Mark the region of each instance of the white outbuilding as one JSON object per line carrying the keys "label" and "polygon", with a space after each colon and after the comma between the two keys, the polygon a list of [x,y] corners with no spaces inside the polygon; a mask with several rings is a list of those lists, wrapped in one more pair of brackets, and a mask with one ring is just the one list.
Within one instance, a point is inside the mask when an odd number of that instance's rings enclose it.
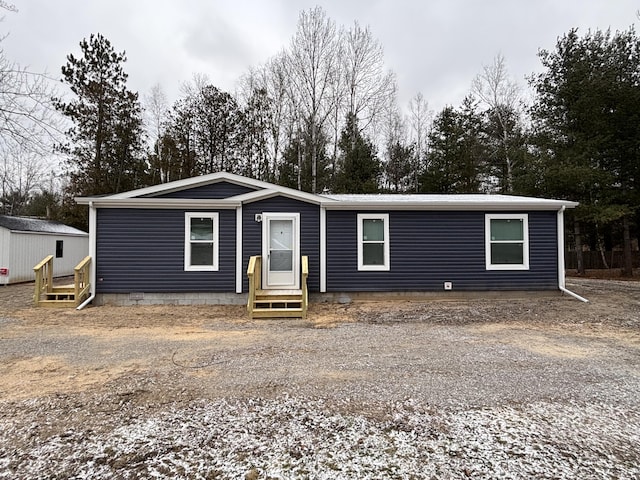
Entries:
{"label": "white outbuilding", "polygon": [[34,281],[34,274],[33,267],[50,254],[54,256],[53,272],[56,277],[73,275],[75,266],[88,254],[88,233],[55,221],[31,218],[0,215],[0,285],[30,281]]}

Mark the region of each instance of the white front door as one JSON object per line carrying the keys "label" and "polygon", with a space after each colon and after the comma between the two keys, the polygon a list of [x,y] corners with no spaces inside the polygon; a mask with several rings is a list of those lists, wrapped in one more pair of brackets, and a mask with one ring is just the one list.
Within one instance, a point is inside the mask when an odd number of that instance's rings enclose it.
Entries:
{"label": "white front door", "polygon": [[262,289],[299,289],[299,263],[300,259],[299,248],[299,213],[263,213],[263,239],[262,244],[263,270]]}

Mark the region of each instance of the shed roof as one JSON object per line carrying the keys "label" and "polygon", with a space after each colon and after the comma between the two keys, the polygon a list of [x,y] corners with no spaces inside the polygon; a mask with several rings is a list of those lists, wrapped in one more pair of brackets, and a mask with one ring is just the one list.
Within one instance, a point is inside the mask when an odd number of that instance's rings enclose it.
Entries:
{"label": "shed roof", "polygon": [[0,215],[0,226],[12,231],[40,233],[84,236],[88,233],[56,221],[40,219],[35,218]]}

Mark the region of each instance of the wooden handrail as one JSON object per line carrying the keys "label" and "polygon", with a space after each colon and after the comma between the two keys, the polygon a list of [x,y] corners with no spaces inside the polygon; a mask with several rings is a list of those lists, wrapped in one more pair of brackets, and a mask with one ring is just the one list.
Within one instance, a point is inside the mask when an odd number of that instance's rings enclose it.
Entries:
{"label": "wooden handrail", "polygon": [[251,256],[248,263],[247,274],[249,281],[249,288],[247,306],[248,311],[251,317],[253,311],[253,307],[256,295],[256,291],[260,289],[261,285],[261,256]]}
{"label": "wooden handrail", "polygon": [[74,269],[74,286],[75,300],[79,303],[89,291],[91,285],[89,281],[91,258],[90,256],[86,256]]}
{"label": "wooden handrail", "polygon": [[307,279],[309,271],[308,268],[308,256],[302,256],[301,261],[302,278],[301,282],[302,292],[302,310],[303,318],[306,318],[307,311],[308,305],[308,298]]}
{"label": "wooden handrail", "polygon": [[34,267],[35,277],[35,284],[34,301],[35,305],[38,305],[41,295],[51,292],[53,284],[52,285],[53,271],[53,254],[46,257],[38,264]]}

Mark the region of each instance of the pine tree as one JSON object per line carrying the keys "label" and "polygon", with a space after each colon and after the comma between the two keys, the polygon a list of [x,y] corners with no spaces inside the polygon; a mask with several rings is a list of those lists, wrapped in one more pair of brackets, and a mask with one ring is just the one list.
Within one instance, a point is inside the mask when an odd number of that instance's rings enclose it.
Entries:
{"label": "pine tree", "polygon": [[604,253],[604,230],[616,227],[622,230],[622,242],[625,253],[625,274],[632,275],[631,243],[634,214],[640,210],[639,176],[640,140],[640,42],[632,28],[626,32],[589,32],[581,38],[575,29],[558,40],[555,52],[541,51],[540,58],[546,70],[532,79],[538,97],[532,111],[536,129],[536,141],[539,151],[543,152],[545,195],[580,201],[580,205],[573,213],[575,223],[577,254],[581,254],[579,234],[585,231],[584,225],[593,229],[600,249]]}
{"label": "pine tree", "polygon": [[482,124],[480,115],[476,112],[474,102],[468,97],[464,100],[461,108],[457,110],[450,106],[445,107],[435,118],[433,128],[429,136],[430,151],[426,157],[427,165],[421,177],[421,191],[427,193],[478,193],[481,189],[481,182],[485,176],[485,168],[486,146],[483,141],[481,129]]}
{"label": "pine tree", "polygon": [[122,65],[126,60],[125,52],[116,53],[109,40],[100,34],[92,35],[88,40],[84,39],[80,44],[82,54],[79,58],[71,54],[67,56],[67,63],[62,68],[63,82],[67,84],[75,97],[68,102],[56,100],[56,108],[74,124],[67,133],[68,142],[61,149],[69,155],[70,183],[66,192],[68,196],[116,193],[144,186],[145,179],[144,163],[142,159],[142,118],[138,94],[126,89],[127,76]]}
{"label": "pine tree", "polygon": [[372,142],[363,136],[359,130],[357,118],[351,114],[347,114],[346,124],[342,132],[339,144],[340,154],[340,168],[335,183],[335,193],[354,193],[358,194],[377,193],[379,189],[379,181],[381,174],[381,166]]}

